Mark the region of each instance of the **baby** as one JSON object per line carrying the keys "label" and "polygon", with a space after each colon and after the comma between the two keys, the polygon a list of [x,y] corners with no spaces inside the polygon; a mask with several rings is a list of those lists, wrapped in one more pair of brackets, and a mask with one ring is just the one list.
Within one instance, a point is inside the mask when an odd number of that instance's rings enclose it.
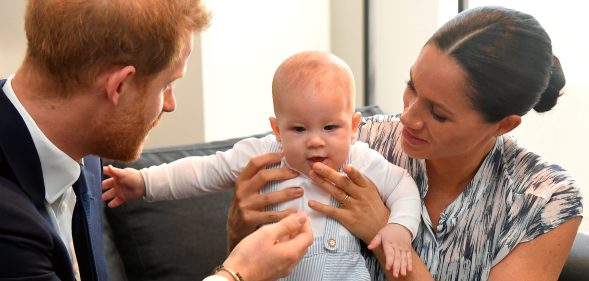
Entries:
{"label": "baby", "polygon": [[381,154],[368,148],[367,144],[355,141],[361,114],[354,111],[355,105],[355,87],[352,72],[346,63],[333,54],[317,51],[308,51],[292,55],[280,65],[274,76],[272,90],[275,117],[269,118],[273,134],[260,138],[249,138],[236,143],[232,149],[209,156],[197,156],[180,159],[170,163],[143,169],[139,171],[131,168],[120,169],[109,166],[104,168],[104,173],[112,177],[103,181],[103,200],[112,200],[108,206],[114,207],[126,201],[143,197],[147,200],[177,199],[210,193],[233,187],[237,178],[252,157],[271,152],[284,152],[284,160],[278,165],[297,171],[300,175],[293,179],[269,184],[261,192],[266,193],[297,185],[304,189],[303,197],[270,207],[275,211],[291,208],[306,212],[309,216],[314,235],[314,242],[303,259],[290,275],[280,280],[371,280],[360,250],[360,241],[338,222],[311,209],[306,203],[311,200],[344,208],[348,201],[348,196],[338,201],[313,182],[308,176],[313,164],[319,161],[341,172],[344,165],[352,165],[372,181],[377,187],[381,197],[391,211],[387,226],[380,231],[371,244],[382,244],[385,252],[387,270],[393,269],[393,275],[404,275],[411,270],[411,241],[417,232],[420,220],[421,202],[415,183],[405,170],[388,162]]}

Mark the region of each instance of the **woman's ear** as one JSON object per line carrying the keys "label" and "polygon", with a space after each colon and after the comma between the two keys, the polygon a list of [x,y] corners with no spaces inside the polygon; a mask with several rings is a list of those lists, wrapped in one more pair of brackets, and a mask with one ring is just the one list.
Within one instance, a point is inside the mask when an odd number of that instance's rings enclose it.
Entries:
{"label": "woman's ear", "polygon": [[270,117],[269,119],[272,130],[275,136],[277,141],[280,142],[281,142],[280,131],[278,126],[278,122],[276,118],[274,117]]}
{"label": "woman's ear", "polygon": [[500,136],[504,134],[508,133],[519,126],[521,123],[521,116],[517,115],[510,115],[503,118],[503,119],[498,122],[498,126],[495,133],[495,136]]}
{"label": "woman's ear", "polygon": [[131,65],[120,68],[118,67],[107,74],[106,81],[105,92],[106,90],[106,96],[109,102],[115,106],[117,105],[122,94],[126,91],[126,87],[128,87],[131,82],[131,78],[136,72],[135,67]]}

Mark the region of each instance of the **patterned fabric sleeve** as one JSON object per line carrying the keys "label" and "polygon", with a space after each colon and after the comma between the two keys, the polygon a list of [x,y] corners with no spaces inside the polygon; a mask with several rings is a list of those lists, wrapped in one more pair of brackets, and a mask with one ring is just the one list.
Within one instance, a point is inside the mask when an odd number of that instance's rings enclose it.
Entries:
{"label": "patterned fabric sleeve", "polygon": [[[560,166],[547,161],[542,157],[518,145],[517,142],[513,136],[504,135],[505,147],[505,161],[509,169],[513,171],[511,177],[513,183],[517,186],[516,190],[529,196],[537,197],[538,201],[536,211],[528,220],[529,222],[525,235],[518,243],[529,241],[559,226],[565,222],[575,217],[582,215],[582,197],[580,189],[572,175]],[[523,212],[521,216],[528,215]]]}
{"label": "patterned fabric sleeve", "polygon": [[582,216],[582,197],[574,179],[566,177],[555,177],[554,180],[561,179],[563,180],[560,182],[555,184],[555,191],[543,207],[534,218],[532,222],[529,226],[525,238],[520,242],[524,242],[532,240],[545,233],[546,233],[567,221],[578,216]]}

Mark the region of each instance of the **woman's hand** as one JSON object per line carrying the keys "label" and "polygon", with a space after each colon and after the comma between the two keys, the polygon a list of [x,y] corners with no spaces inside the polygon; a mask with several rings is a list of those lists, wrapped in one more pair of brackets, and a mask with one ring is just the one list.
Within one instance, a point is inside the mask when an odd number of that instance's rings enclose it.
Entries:
{"label": "woman's hand", "polygon": [[328,216],[333,217],[343,225],[356,236],[368,245],[382,227],[386,225],[390,212],[383,202],[376,188],[373,183],[352,166],[344,166],[343,170],[347,175],[343,175],[322,163],[315,163],[309,176],[321,187],[329,193],[342,204],[339,208],[333,206],[325,205],[313,200],[309,201],[309,206],[313,209]]}
{"label": "woman's hand", "polygon": [[271,205],[288,201],[299,197],[303,195],[303,190],[299,187],[292,187],[277,192],[273,192],[265,194],[259,194],[259,192],[265,185],[271,181],[281,181],[297,177],[298,173],[287,168],[283,168],[267,169],[266,167],[271,164],[280,162],[283,157],[283,153],[269,153],[251,159],[248,164],[237,179],[232,202],[228,212],[227,233],[228,231],[228,246],[229,250],[233,249],[244,237],[255,231],[258,226],[279,220],[297,211],[293,209],[288,209],[281,211],[264,211],[265,207]]}

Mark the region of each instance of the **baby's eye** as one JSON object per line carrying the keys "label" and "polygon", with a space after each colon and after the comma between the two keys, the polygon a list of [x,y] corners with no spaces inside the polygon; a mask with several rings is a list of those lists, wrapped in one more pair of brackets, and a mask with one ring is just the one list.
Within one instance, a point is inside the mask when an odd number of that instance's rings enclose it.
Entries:
{"label": "baby's eye", "polygon": [[296,126],[292,128],[294,129],[293,130],[297,132],[304,132],[306,129],[304,127]]}
{"label": "baby's eye", "polygon": [[324,127],[324,130],[329,131],[337,129],[339,127],[336,125],[328,125]]}

